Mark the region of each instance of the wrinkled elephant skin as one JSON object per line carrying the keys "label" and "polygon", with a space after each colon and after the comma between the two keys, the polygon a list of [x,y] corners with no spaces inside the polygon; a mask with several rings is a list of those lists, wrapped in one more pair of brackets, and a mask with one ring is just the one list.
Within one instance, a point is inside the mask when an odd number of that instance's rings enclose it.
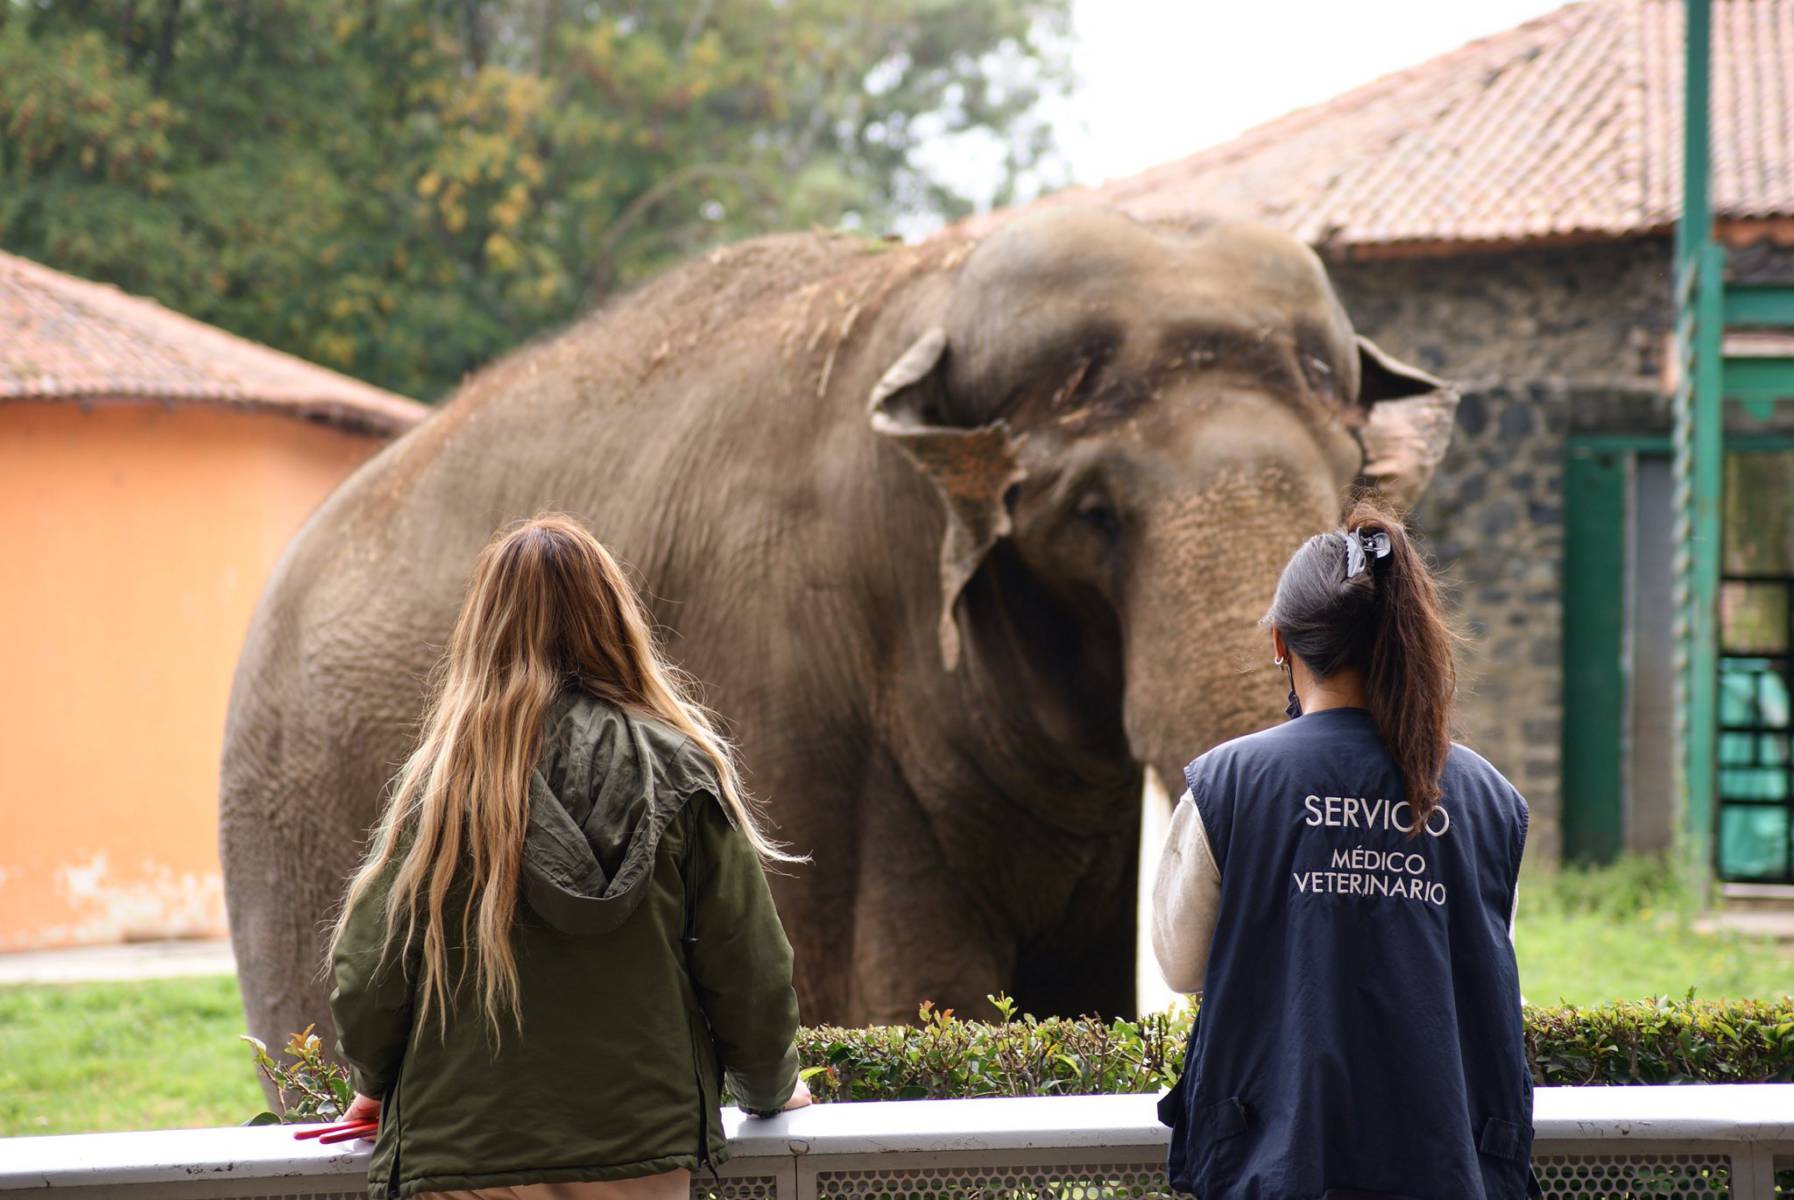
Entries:
{"label": "wrinkled elephant skin", "polygon": [[677,658],[726,720],[782,838],[814,860],[774,880],[809,1023],[910,1020],[923,999],[975,1013],[999,989],[1035,1013],[1126,1012],[1132,1006],[1136,843],[1143,767],[1175,780],[1182,761],[1216,742],[1279,720],[1283,693],[1257,623],[1281,563],[1303,538],[1335,521],[1355,483],[1411,503],[1443,452],[1455,396],[1355,338],[1315,256],[1283,235],[1244,225],[1162,231],[1099,209],[1021,217],[976,245],[950,236],[900,249],[817,235],[766,238],[712,254],[473,378],[444,410],[368,463],[319,509],[283,556],[260,603],[234,683],[223,764],[221,834],[230,917],[252,1032],[272,1042],[327,1016],[322,933],[414,729],[476,550],[503,524],[550,508],[577,515],[633,568]]}

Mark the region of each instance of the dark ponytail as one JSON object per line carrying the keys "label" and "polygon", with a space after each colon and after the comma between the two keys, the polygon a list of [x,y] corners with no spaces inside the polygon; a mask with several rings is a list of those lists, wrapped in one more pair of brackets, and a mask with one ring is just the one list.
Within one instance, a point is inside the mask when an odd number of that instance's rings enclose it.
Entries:
{"label": "dark ponytail", "polygon": [[[1342,529],[1314,536],[1298,550],[1284,570],[1266,619],[1313,674],[1322,680],[1345,668],[1363,673],[1368,708],[1380,736],[1402,776],[1413,819],[1409,834],[1417,835],[1440,801],[1440,779],[1450,747],[1451,711],[1456,688],[1455,635],[1445,617],[1433,573],[1410,540],[1400,520],[1368,498],[1355,503]],[[1348,576],[1349,538],[1373,538],[1380,533],[1387,538],[1387,555],[1367,554],[1361,571]]]}

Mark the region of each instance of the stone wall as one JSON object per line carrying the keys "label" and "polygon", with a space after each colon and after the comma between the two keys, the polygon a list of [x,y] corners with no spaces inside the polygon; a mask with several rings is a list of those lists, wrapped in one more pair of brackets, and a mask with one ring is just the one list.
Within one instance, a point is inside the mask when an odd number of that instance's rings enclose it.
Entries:
{"label": "stone wall", "polygon": [[1464,395],[1452,447],[1413,518],[1437,563],[1467,642],[1461,661],[1458,736],[1493,762],[1527,796],[1533,810],[1532,854],[1555,861],[1559,839],[1562,642],[1561,572],[1563,544],[1562,497],[1564,442],[1570,405],[1567,391],[1546,384],[1471,390]]}
{"label": "stone wall", "polygon": [[1413,518],[1443,571],[1468,638],[1459,715],[1460,736],[1502,770],[1528,798],[1533,810],[1532,859],[1553,863],[1559,858],[1562,660],[1563,469],[1566,437],[1573,431],[1664,429],[1667,413],[1660,384],[1672,317],[1667,239],[1641,240],[1491,255],[1329,264],[1355,326],[1387,350],[1456,382],[1464,392],[1452,447]]}
{"label": "stone wall", "polygon": [[[1444,571],[1468,636],[1459,720],[1461,736],[1508,774],[1532,802],[1534,859],[1553,862],[1559,857],[1562,653],[1563,464],[1569,435],[1613,433],[1668,435],[1672,424],[1666,365],[1673,322],[1670,238],[1653,237],[1567,247],[1518,249],[1496,254],[1336,262],[1328,268],[1357,329],[1389,351],[1455,382],[1463,393],[1453,445],[1413,518]],[[1783,281],[1794,278],[1794,248],[1762,244],[1728,250],[1728,273],[1734,279]],[[1794,431],[1794,406],[1782,406],[1766,421],[1728,407],[1726,424],[1733,432]]]}
{"label": "stone wall", "polygon": [[1332,263],[1327,267],[1356,327],[1387,350],[1454,381],[1466,389],[1550,382],[1587,388],[1611,384],[1627,390],[1659,384],[1672,321],[1669,240],[1654,238],[1579,246],[1512,250],[1505,254]]}

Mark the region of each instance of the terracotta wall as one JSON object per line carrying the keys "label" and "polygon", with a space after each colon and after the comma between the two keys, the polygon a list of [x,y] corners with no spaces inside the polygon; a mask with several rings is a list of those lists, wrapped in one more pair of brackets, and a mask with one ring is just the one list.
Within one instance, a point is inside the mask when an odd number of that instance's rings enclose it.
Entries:
{"label": "terracotta wall", "polygon": [[222,934],[224,914],[216,845],[217,768],[231,673],[260,587],[284,545],[320,500],[383,442],[281,415],[196,406],[98,405],[85,412],[73,403],[0,403],[0,951],[155,937]]}

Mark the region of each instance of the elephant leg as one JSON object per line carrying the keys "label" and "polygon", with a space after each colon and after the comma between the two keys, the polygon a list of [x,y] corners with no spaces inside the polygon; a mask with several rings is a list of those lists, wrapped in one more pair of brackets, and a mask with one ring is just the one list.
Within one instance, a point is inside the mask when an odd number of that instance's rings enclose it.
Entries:
{"label": "elephant leg", "polygon": [[258,903],[232,914],[231,937],[237,961],[247,1029],[276,1055],[292,1035],[310,1029],[328,1049],[334,1046],[335,1034],[328,1002],[328,985],[325,978],[328,931],[307,918],[307,911],[329,911],[310,904],[290,907]]}
{"label": "elephant leg", "polygon": [[768,729],[767,712],[797,711],[798,701],[760,701],[739,704],[748,715],[736,721],[745,759],[756,764],[752,782],[756,791],[768,798],[766,812],[773,836],[807,861],[770,867],[768,879],[782,924],[794,954],[795,983],[802,1020],[808,1025],[851,1023],[853,1016],[850,999],[855,913],[858,905],[861,796],[882,786],[880,779],[893,768],[867,753],[865,733],[857,727],[825,726],[793,745],[779,743],[783,725]]}
{"label": "elephant leg", "polygon": [[[328,952],[331,924],[340,903],[343,884],[354,869],[360,845],[360,834],[320,835],[316,828],[307,828],[305,814],[294,811],[291,822],[273,822],[255,829],[229,828],[223,840],[227,889],[231,895],[248,898],[231,912],[230,928],[248,1030],[275,1051],[294,1034],[311,1028],[330,1050],[336,1039],[329,1004]],[[267,880],[282,879],[282,890],[270,894]],[[294,871],[293,864],[306,864],[305,871]],[[255,853],[245,847],[259,841]]]}
{"label": "elephant leg", "polygon": [[1022,1011],[1041,1016],[1072,1016],[1095,1014],[1111,1018],[1136,1016],[1136,992],[1138,831],[1136,823],[1105,846],[1071,896],[1064,923],[1023,946],[1016,971],[1014,994]]}
{"label": "elephant leg", "polygon": [[[230,915],[230,930],[248,1032],[265,1043],[276,1057],[292,1035],[311,1028],[329,1048],[335,1044],[324,965],[329,932],[323,918],[334,911],[335,897],[326,896],[325,880],[339,880],[346,868],[339,849],[320,844],[303,829],[304,813],[254,806],[287,818],[254,823],[225,820],[221,845],[227,894],[235,898]],[[291,885],[277,892],[268,887],[269,879],[280,879]],[[316,870],[295,871],[293,866],[301,862]],[[246,799],[240,791],[233,799]]]}
{"label": "elephant leg", "polygon": [[363,765],[309,715],[330,706],[271,702],[248,689],[236,699],[221,772],[220,850],[238,978],[249,1032],[277,1054],[292,1035],[311,1028],[329,1052],[335,1045],[327,957],[331,926],[348,880],[359,859],[379,788],[380,768]]}
{"label": "elephant leg", "polygon": [[986,996],[1012,988],[1013,940],[967,885],[968,872],[957,871],[945,860],[920,808],[898,777],[894,776],[865,796],[860,834],[859,883],[853,931],[853,955],[843,968],[851,972],[850,1009],[854,1022],[911,1023],[924,1000],[966,1015],[989,1015]]}
{"label": "elephant leg", "polygon": [[[851,1022],[849,977],[844,965],[852,961],[853,914],[856,907],[851,842],[837,843],[833,838],[792,835],[790,826],[781,826],[775,832],[797,851],[810,856],[811,861],[798,865],[773,867],[768,876],[778,913],[794,954],[795,986],[804,1023],[812,1025]],[[825,784],[803,795],[826,794]]]}

